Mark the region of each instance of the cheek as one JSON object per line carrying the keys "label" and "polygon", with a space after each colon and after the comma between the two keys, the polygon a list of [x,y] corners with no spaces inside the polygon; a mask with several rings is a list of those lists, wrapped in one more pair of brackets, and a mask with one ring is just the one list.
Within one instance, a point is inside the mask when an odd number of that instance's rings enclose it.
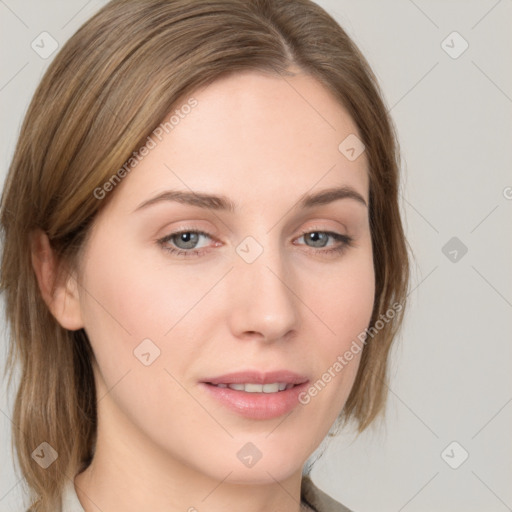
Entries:
{"label": "cheek", "polygon": [[[85,261],[84,274],[87,278],[83,283],[82,312],[87,334],[93,348],[101,375],[108,390],[123,378],[122,390],[129,390],[127,396],[138,396],[142,389],[151,390],[151,397],[171,395],[178,399],[182,390],[165,370],[180,378],[187,373],[187,369],[198,356],[198,340],[204,340],[204,333],[197,332],[202,317],[198,318],[198,312],[203,305],[202,299],[218,278],[218,272],[200,276],[183,266],[175,265],[173,269],[162,257],[155,258],[146,264],[141,264],[140,254],[133,250],[125,243],[126,250],[118,251],[117,247],[124,245],[110,236],[95,239]],[[153,404],[155,412],[162,408],[151,400],[145,400],[147,409]],[[130,382],[143,384],[131,389]],[[148,417],[148,409],[139,417]]]}
{"label": "cheek", "polygon": [[186,314],[208,288],[208,282],[190,279],[191,273],[184,272],[178,267],[173,270],[166,266],[163,258],[153,259],[141,264],[140,255],[129,249],[119,254],[109,241],[97,239],[94,244],[95,250],[90,251],[84,274],[88,277],[83,287],[88,291],[84,294],[82,306],[85,316],[84,322],[92,327],[101,325],[101,332],[109,331],[109,335],[125,339],[129,337],[134,342],[147,338],[162,339]]}
{"label": "cheek", "polygon": [[375,289],[375,281],[372,255],[371,250],[359,250],[346,255],[346,259],[342,260],[338,266],[334,265],[325,271],[325,275],[319,275],[311,281],[314,283],[304,290],[308,305],[324,324],[325,340],[329,340],[326,346],[338,349],[342,348],[350,340],[366,329],[369,323],[373,309]]}
{"label": "cheek", "polygon": [[113,244],[106,239],[96,239],[85,264],[84,274],[88,278],[83,283],[82,309],[86,331],[96,357],[97,369],[101,375],[102,395],[108,393],[131,422],[145,430],[155,439],[177,438],[180,434],[181,423],[176,423],[176,410],[191,411],[195,414],[188,418],[191,423],[202,413],[180,385],[185,370],[197,356],[197,348],[192,342],[193,334],[187,327],[186,313],[197,300],[198,284],[190,285],[177,271],[172,273],[155,265],[144,266],[129,251],[118,255]]}
{"label": "cheek", "polygon": [[374,304],[375,282],[372,254],[370,250],[355,252],[344,260],[335,272],[331,271],[322,279],[317,275],[316,285],[308,288],[307,302],[316,318],[314,353],[315,357],[315,380],[303,398],[304,406],[314,401],[318,407],[328,410],[326,422],[334,421],[349,394],[356,376],[364,346],[361,335],[369,325]]}

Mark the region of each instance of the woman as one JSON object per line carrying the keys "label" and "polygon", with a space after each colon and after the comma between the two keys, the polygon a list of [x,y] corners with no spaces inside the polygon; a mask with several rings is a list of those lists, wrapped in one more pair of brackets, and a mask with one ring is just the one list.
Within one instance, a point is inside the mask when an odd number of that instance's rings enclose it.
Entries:
{"label": "woman", "polygon": [[319,490],[305,472],[305,463],[332,428],[353,421],[362,432],[384,408],[387,355],[402,318],[408,279],[407,251],[398,208],[398,147],[375,77],[361,54],[339,25],[321,8],[308,0],[115,0],[106,5],[71,38],[50,65],[27,112],[3,194],[1,217],[4,238],[2,282],[12,337],[8,368],[20,361],[21,379],[15,403],[13,440],[34,511],[158,510],[349,510]]}

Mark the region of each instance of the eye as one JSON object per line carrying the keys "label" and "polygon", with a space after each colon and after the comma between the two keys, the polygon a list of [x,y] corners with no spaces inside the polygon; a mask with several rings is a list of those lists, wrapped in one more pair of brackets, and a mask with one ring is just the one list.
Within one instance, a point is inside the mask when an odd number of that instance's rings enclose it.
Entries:
{"label": "eye", "polygon": [[[194,256],[201,256],[206,252],[205,245],[199,245],[202,239],[212,239],[212,236],[205,232],[198,230],[188,229],[190,230],[183,230],[172,233],[157,241],[160,246],[166,251],[174,255],[187,257]],[[347,235],[343,235],[335,232],[318,230],[310,230],[302,233],[296,240],[304,239],[306,246],[310,248],[312,252],[325,255],[336,254],[340,254],[352,244],[353,239]],[[329,241],[334,241],[334,244],[329,244]]]}
{"label": "eye", "polygon": [[203,231],[193,230],[183,230],[171,234],[157,241],[162,247],[162,248],[172,254],[175,254],[181,256],[188,256],[199,255],[203,252],[197,249],[201,249],[204,247],[202,246],[198,248],[197,245],[201,238],[211,238],[211,236]]}
{"label": "eye", "polygon": [[[347,235],[329,231],[315,230],[311,230],[302,233],[298,240],[303,239],[308,247],[311,247],[315,253],[327,254],[336,253],[340,253],[342,252],[352,245],[353,239]],[[336,241],[332,247],[328,245],[330,239]],[[313,245],[309,245],[310,242]]]}

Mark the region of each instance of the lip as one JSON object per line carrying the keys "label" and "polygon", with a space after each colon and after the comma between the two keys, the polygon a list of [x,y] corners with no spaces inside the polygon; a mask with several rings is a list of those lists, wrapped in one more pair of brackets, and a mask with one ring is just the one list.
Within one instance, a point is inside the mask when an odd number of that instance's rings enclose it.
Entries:
{"label": "lip", "polygon": [[298,374],[287,370],[280,370],[269,372],[264,372],[252,371],[242,371],[205,379],[201,382],[217,385],[222,383],[226,384],[249,383],[265,384],[277,382],[284,382],[288,384],[301,384],[309,380],[307,377]]}
{"label": "lip", "polygon": [[[249,419],[262,420],[276,418],[292,411],[299,404],[298,395],[307,388],[309,378],[287,370],[280,370],[266,373],[254,371],[247,371],[232,373],[206,379],[199,383],[206,394],[230,410]],[[231,384],[248,383],[267,384],[277,382],[294,384],[293,388],[273,393],[252,393],[225,388],[216,387],[217,384]]]}

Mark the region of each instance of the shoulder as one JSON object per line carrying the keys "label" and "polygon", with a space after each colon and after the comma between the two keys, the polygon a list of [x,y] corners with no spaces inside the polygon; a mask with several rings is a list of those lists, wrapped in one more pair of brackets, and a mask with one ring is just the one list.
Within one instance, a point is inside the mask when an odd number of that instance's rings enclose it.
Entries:
{"label": "shoulder", "polygon": [[317,487],[310,478],[310,477],[303,474],[301,486],[301,499],[307,503],[316,512],[352,512],[352,511],[332,498]]}
{"label": "shoulder", "polygon": [[[354,512],[349,509],[329,496],[315,485],[309,476],[303,475],[301,483],[301,500],[306,503],[316,512]],[[77,497],[72,480],[64,486],[62,497],[62,508],[63,512],[84,512],[82,507]],[[29,508],[26,512],[32,512],[33,508]]]}

